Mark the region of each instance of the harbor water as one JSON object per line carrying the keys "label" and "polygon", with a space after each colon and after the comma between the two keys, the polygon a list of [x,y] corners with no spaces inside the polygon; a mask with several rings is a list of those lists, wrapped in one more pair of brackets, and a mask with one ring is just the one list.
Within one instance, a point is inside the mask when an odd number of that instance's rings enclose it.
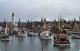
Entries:
{"label": "harbor water", "polygon": [[26,36],[24,37],[17,37],[13,36],[13,39],[10,41],[0,41],[0,51],[80,51],[80,39],[73,39],[69,40],[71,41],[71,43],[70,47],[66,47],[58,46],[57,47],[53,46],[53,44],[52,40],[42,40],[37,36],[27,36],[27,32],[26,31]]}

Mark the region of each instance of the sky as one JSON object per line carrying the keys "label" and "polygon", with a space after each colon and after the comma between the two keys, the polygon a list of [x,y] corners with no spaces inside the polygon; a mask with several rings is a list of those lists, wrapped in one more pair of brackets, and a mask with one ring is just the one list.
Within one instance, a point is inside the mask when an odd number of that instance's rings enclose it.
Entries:
{"label": "sky", "polygon": [[80,0],[0,0],[0,21],[4,21],[4,18],[7,22],[8,21],[12,20],[12,14],[14,11],[15,15],[15,20],[18,21],[20,17],[21,21],[26,22],[26,20],[30,20],[30,22],[32,18],[32,21],[40,21],[41,20],[41,16],[42,17],[47,19],[47,21],[52,21],[56,19],[58,19],[58,17],[60,14],[61,13],[62,20],[63,19],[67,20],[71,19],[74,19],[75,16],[77,21],[78,19],[79,21],[80,7]]}

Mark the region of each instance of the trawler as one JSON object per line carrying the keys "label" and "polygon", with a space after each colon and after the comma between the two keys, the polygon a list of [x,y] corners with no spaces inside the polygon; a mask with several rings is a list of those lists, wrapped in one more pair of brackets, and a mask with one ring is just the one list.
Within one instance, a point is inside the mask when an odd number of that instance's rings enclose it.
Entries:
{"label": "trawler", "polygon": [[59,28],[57,35],[53,37],[54,45],[55,46],[64,46],[69,45],[70,47],[70,42],[65,33],[62,29],[61,27],[63,26],[60,27],[59,24],[59,16],[58,18],[58,30]]}
{"label": "trawler", "polygon": [[59,34],[58,36],[54,36],[53,41],[54,41],[54,45],[59,46],[68,46],[66,45],[70,46],[70,42],[68,38],[67,38],[65,34]]}
{"label": "trawler", "polygon": [[27,35],[30,36],[37,36],[37,30],[35,29],[33,23],[32,25],[32,20],[31,18],[31,22],[30,24],[28,20],[28,28]]}
{"label": "trawler", "polygon": [[50,31],[47,25],[47,22],[45,20],[44,29],[40,34],[41,39],[51,39],[52,35],[50,32]]}
{"label": "trawler", "polygon": [[17,35],[17,36],[21,37],[22,36],[26,36],[25,32],[20,29]]}
{"label": "trawler", "polygon": [[12,37],[8,35],[8,23],[6,23],[6,27],[1,30],[1,40],[11,40],[12,38]]}
{"label": "trawler", "polygon": [[20,19],[19,17],[18,28],[18,33],[16,35],[20,37],[21,36],[26,36],[26,35],[21,24]]}

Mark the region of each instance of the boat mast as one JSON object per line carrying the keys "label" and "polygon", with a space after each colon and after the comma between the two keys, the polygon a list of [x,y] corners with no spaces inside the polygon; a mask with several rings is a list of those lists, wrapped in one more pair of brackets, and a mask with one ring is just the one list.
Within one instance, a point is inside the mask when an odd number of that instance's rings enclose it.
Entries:
{"label": "boat mast", "polygon": [[6,23],[4,18],[3,28],[7,27],[6,26]]}
{"label": "boat mast", "polygon": [[31,19],[31,30],[32,28],[32,17]]}
{"label": "boat mast", "polygon": [[32,17],[31,20],[31,28],[29,29],[33,30],[33,28],[32,25],[33,27],[32,22]]}
{"label": "boat mast", "polygon": [[6,22],[5,34],[5,36],[8,30],[8,23]]}
{"label": "boat mast", "polygon": [[60,29],[59,20],[59,15],[58,17],[58,34],[60,30],[59,29]]}
{"label": "boat mast", "polygon": [[19,17],[18,28],[19,26],[19,32],[20,30],[22,34],[23,30],[20,19]]}
{"label": "boat mast", "polygon": [[19,29],[18,28],[19,32],[21,27],[20,19],[19,17],[18,27]]}
{"label": "boat mast", "polygon": [[10,19],[10,23],[9,30],[12,30],[12,23]]}
{"label": "boat mast", "polygon": [[28,19],[27,28],[30,29],[30,23]]}
{"label": "boat mast", "polygon": [[49,30],[47,25],[46,18],[45,19],[44,30],[44,31]]}
{"label": "boat mast", "polygon": [[62,17],[60,12],[60,29],[62,29],[62,24],[61,26],[62,22]]}

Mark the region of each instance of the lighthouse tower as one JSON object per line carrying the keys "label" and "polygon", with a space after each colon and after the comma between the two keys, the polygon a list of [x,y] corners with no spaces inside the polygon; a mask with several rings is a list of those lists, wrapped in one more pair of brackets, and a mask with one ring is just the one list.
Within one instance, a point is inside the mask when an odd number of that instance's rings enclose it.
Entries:
{"label": "lighthouse tower", "polygon": [[12,15],[12,23],[15,24],[15,16],[13,12]]}
{"label": "lighthouse tower", "polygon": [[12,14],[12,23],[13,27],[16,27],[17,25],[15,21],[15,16],[13,12]]}

